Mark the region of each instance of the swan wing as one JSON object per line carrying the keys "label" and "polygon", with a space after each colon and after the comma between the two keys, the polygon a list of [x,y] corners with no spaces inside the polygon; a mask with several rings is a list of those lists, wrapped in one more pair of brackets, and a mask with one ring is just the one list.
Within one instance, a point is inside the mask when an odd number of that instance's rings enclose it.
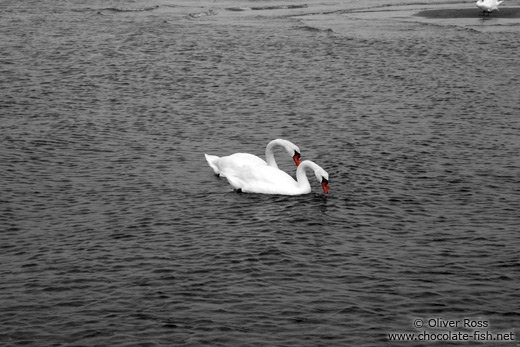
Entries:
{"label": "swan wing", "polygon": [[221,167],[232,168],[237,170],[243,166],[248,165],[267,165],[266,161],[255,155],[248,153],[237,153],[221,158]]}
{"label": "swan wing", "polygon": [[268,165],[265,161],[257,156],[247,153],[236,153],[231,155],[222,157],[211,155],[205,154],[205,157],[209,165],[217,175],[224,177],[228,175],[232,175],[234,172],[247,165]]}

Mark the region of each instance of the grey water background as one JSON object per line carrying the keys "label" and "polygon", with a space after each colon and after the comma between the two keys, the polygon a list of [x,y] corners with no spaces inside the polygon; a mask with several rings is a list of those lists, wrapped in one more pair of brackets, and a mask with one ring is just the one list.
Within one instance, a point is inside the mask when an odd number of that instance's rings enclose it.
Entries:
{"label": "grey water background", "polygon": [[[3,1],[0,17],[1,124],[0,145],[0,344],[7,346],[327,346],[428,345],[432,342],[388,342],[387,333],[422,331],[413,327],[414,319],[489,320],[491,332],[520,332],[519,294],[520,126],[520,76],[518,32],[465,30],[455,26],[366,20],[353,23],[357,31],[319,30],[296,18],[261,13],[248,16],[224,10],[199,17],[174,2],[44,1]],[[329,193],[326,197],[312,178],[313,193],[296,197],[237,194],[207,166],[203,154],[227,155],[241,150],[262,156],[268,140],[281,137],[300,145],[303,159],[312,159],[330,173]],[[280,151],[276,155],[282,169],[295,172],[290,158]],[[352,7],[369,7],[372,3],[352,1]],[[475,345],[458,341],[441,345]]]}

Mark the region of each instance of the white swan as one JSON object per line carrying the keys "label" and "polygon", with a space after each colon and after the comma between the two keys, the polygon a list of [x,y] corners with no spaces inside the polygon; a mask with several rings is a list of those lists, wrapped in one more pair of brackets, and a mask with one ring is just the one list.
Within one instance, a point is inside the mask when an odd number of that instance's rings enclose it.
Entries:
{"label": "white swan", "polygon": [[250,166],[244,166],[232,174],[226,176],[229,182],[236,190],[247,193],[277,194],[286,195],[296,195],[307,194],[311,192],[311,187],[307,177],[306,170],[309,169],[313,170],[316,177],[321,184],[325,193],[328,194],[328,173],[322,168],[310,160],[304,160],[298,167],[296,173],[296,181],[288,174],[278,169],[266,165]]}
{"label": "white swan", "polygon": [[284,148],[290,156],[291,155],[296,164],[299,165],[300,151],[298,147],[289,141],[281,139],[276,139],[269,142],[266,147],[266,161],[253,154],[245,153],[237,153],[227,156],[221,157],[205,154],[205,157],[209,165],[217,175],[224,177],[238,170],[245,165],[251,166],[251,165],[255,166],[259,165],[268,166],[279,169],[275,160],[273,151],[274,147],[279,146]]}
{"label": "white swan", "polygon": [[498,11],[498,6],[504,1],[492,0],[479,0],[476,2],[476,6],[482,10],[483,14],[488,13],[488,14],[495,10]]}

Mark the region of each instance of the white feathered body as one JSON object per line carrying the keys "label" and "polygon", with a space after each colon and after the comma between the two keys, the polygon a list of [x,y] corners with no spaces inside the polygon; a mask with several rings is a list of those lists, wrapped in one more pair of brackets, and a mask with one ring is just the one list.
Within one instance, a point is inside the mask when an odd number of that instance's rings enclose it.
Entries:
{"label": "white feathered body", "polygon": [[492,0],[479,0],[476,2],[476,6],[482,10],[484,11],[491,12],[497,10],[498,12],[498,6],[504,1]]}

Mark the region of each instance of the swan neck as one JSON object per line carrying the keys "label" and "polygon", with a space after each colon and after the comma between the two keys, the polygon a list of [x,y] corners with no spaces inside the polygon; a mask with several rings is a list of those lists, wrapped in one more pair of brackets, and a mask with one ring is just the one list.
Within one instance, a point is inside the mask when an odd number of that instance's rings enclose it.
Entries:
{"label": "swan neck", "polygon": [[266,153],[265,153],[267,165],[276,168],[278,168],[278,166],[275,159],[273,150],[275,146],[282,146],[282,145],[279,140],[271,140],[266,147]]}
{"label": "swan neck", "polygon": [[307,161],[303,161],[298,167],[296,173],[296,179],[299,186],[310,186],[306,171],[310,168],[313,168],[311,163]]}

